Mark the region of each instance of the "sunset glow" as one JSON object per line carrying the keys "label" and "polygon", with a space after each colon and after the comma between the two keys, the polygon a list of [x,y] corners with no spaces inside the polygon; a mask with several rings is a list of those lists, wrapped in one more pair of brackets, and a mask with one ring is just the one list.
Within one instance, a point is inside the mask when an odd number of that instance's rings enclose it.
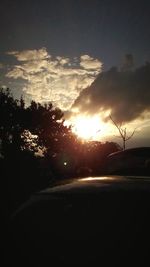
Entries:
{"label": "sunset glow", "polygon": [[97,139],[99,135],[101,130],[101,126],[99,118],[97,116],[91,117],[79,116],[75,118],[74,117],[73,126],[73,132],[79,137],[82,139],[89,140]]}

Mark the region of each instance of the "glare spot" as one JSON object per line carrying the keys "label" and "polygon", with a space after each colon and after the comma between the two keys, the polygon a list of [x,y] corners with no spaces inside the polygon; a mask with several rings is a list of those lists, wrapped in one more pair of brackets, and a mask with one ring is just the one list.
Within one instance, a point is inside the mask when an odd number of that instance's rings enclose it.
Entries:
{"label": "glare spot", "polygon": [[83,139],[90,140],[94,139],[98,136],[100,131],[101,131],[100,126],[100,121],[98,117],[97,116],[93,117],[83,116],[76,116],[73,123],[73,132],[75,132],[79,137]]}
{"label": "glare spot", "polygon": [[92,181],[101,181],[105,180],[105,181],[109,180],[113,180],[116,178],[113,177],[106,176],[102,177],[93,177],[81,178],[77,180],[81,182]]}

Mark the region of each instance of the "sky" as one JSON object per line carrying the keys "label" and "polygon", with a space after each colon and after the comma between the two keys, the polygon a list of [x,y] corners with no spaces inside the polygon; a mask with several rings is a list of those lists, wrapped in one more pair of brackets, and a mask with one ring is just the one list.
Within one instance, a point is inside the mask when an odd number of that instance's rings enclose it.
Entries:
{"label": "sky", "polygon": [[101,125],[100,139],[108,138],[115,140],[116,132],[108,119],[110,112],[117,122],[126,124],[130,133],[136,127],[136,132],[133,142],[129,142],[129,146],[141,146],[150,145],[150,67],[148,63],[150,60],[150,1],[146,0],[140,1],[129,0],[124,1],[94,0],[59,0],[37,1],[6,0],[1,2],[0,11],[0,87],[9,87],[12,91],[15,97],[24,96],[26,103],[30,103],[32,99],[42,103],[51,101],[54,105],[59,107],[64,111],[66,118],[72,120],[79,115],[99,117]]}

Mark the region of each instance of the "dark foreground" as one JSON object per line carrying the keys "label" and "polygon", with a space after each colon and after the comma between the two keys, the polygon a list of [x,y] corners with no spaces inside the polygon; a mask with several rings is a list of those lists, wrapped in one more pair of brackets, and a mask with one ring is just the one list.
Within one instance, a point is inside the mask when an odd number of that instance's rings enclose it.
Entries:
{"label": "dark foreground", "polygon": [[150,258],[149,254],[150,248],[150,178],[141,177],[109,177],[90,178],[80,179],[51,188],[36,194],[26,203],[11,217],[8,228],[7,248],[5,252],[5,266],[11,266],[88,266],[110,266],[114,265],[125,266],[150,266]]}

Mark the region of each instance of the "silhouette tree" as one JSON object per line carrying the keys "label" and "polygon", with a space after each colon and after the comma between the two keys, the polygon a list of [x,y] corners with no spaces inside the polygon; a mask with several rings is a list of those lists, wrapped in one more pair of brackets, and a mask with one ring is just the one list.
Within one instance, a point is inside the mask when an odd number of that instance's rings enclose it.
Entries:
{"label": "silhouette tree", "polygon": [[43,149],[43,153],[48,153],[52,156],[61,150],[67,145],[66,141],[73,139],[73,135],[71,132],[71,128],[64,126],[63,114],[61,110],[57,108],[53,108],[52,104],[42,105],[33,101],[31,103],[29,107],[25,108],[24,99],[23,101],[22,96],[20,100],[15,100],[11,94],[9,89],[5,90],[1,89],[0,92],[0,130],[1,150],[1,154],[7,157],[9,150],[15,151],[18,150],[18,151],[26,149],[35,152],[37,152],[39,148]]}
{"label": "silhouette tree", "polygon": [[[26,118],[23,120],[26,122],[25,129],[29,129],[28,130],[34,138],[37,136],[33,149],[41,150],[45,158],[55,173],[59,172],[58,167],[65,154],[66,154],[66,158],[71,158],[72,150],[73,146],[72,145],[76,140],[75,136],[71,131],[71,127],[64,126],[63,114],[61,110],[57,108],[53,108],[52,103],[48,104],[42,105],[33,101],[32,101],[30,106],[26,110]],[[28,147],[29,143],[26,143]],[[64,170],[64,164],[62,168]],[[66,169],[68,169],[68,165]]]}
{"label": "silhouette tree", "polygon": [[85,166],[83,167],[90,168],[92,171],[92,175],[101,175],[105,174],[107,161],[107,156],[112,153],[121,150],[120,146],[117,144],[113,142],[108,142],[102,143],[98,141],[91,141],[83,144],[84,148],[82,148],[83,152],[83,155],[81,152],[81,159],[84,164],[81,167]]}
{"label": "silhouette tree", "polygon": [[1,156],[4,157],[8,157],[10,154],[12,150],[14,155],[15,151],[19,151],[23,143],[23,138],[22,140],[21,134],[23,130],[22,120],[23,114],[22,114],[24,110],[23,103],[22,101],[22,105],[20,105],[20,101],[16,100],[15,101],[13,97],[11,94],[9,89],[6,90],[0,89],[0,130],[1,150]]}
{"label": "silhouette tree", "polygon": [[135,128],[132,133],[129,135],[128,136],[126,127],[124,128],[121,123],[120,125],[118,124],[117,123],[114,119],[113,119],[111,115],[110,114],[110,118],[113,123],[117,129],[120,135],[121,140],[122,138],[123,146],[123,150],[127,149],[126,148],[126,142],[132,138],[135,133],[135,129],[136,130]]}
{"label": "silhouette tree", "polygon": [[[32,101],[29,107],[26,108],[23,99],[17,100],[14,99],[9,89],[5,90],[1,89],[0,93],[0,153],[1,159],[0,163],[3,169],[2,174],[3,180],[7,181],[7,191],[5,195],[10,197],[10,206],[16,206],[16,204],[23,200],[33,192],[41,189],[47,185],[53,177],[52,171],[57,169],[57,164],[53,164],[59,160],[61,154],[67,151],[67,140],[71,140],[71,130],[63,125],[63,114],[59,109],[53,108],[52,104],[42,105]],[[36,156],[39,150],[43,157],[41,158]]]}

